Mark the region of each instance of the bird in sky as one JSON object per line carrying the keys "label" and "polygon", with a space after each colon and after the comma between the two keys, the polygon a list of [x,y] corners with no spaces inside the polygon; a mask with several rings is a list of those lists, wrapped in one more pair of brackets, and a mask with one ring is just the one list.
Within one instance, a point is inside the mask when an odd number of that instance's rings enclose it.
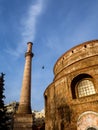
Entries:
{"label": "bird in sky", "polygon": [[42,70],[43,69],[46,67],[42,66]]}

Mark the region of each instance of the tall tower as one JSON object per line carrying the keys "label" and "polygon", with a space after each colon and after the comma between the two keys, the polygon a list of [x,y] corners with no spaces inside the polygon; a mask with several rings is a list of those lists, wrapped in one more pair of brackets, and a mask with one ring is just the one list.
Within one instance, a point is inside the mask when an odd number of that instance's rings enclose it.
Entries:
{"label": "tall tower", "polygon": [[33,121],[31,107],[31,69],[33,53],[32,52],[32,45],[34,45],[30,42],[26,43],[28,44],[27,52],[25,54],[25,63],[24,70],[23,79],[21,93],[19,105],[18,110],[14,118],[14,130],[32,130]]}

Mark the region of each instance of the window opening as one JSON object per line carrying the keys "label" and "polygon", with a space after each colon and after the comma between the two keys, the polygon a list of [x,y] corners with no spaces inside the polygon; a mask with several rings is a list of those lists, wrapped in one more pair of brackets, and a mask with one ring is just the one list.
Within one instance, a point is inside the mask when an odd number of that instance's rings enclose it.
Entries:
{"label": "window opening", "polygon": [[88,79],[82,79],[84,80],[80,81],[76,84],[77,93],[78,97],[82,97],[90,95],[95,94],[95,90],[94,85],[92,81]]}

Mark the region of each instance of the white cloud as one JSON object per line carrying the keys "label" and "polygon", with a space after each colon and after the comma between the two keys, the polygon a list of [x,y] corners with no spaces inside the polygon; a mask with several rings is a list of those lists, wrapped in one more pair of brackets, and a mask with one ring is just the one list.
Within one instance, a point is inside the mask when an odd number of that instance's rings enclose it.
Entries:
{"label": "white cloud", "polygon": [[24,52],[24,51],[26,47],[26,43],[30,41],[30,42],[34,41],[34,40],[36,33],[36,26],[38,19],[38,18],[41,14],[43,10],[43,0],[36,0],[38,1],[34,4],[30,5],[28,10],[26,14],[22,14],[24,15],[21,20],[21,27],[22,25],[21,29],[21,33],[20,36],[21,34],[20,42],[17,46],[16,50],[13,50],[13,49],[9,47],[7,50],[7,53],[12,54],[18,57],[19,57],[22,52]]}
{"label": "white cloud", "polygon": [[22,23],[24,28],[22,32],[22,40],[23,42],[27,41],[27,43],[30,39],[32,42],[32,39],[33,41],[36,33],[36,25],[38,16],[42,13],[43,1],[42,0],[38,0],[36,3],[36,4],[30,6],[29,10],[28,11],[27,17],[26,18],[22,20]]}

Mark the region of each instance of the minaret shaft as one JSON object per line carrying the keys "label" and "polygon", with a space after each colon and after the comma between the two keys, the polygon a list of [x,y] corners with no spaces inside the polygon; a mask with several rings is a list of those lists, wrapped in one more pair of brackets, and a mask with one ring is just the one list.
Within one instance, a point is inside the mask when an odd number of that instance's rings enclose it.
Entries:
{"label": "minaret shaft", "polygon": [[32,51],[32,43],[30,43],[32,42],[28,43],[28,48],[26,53],[25,54],[26,61],[25,62],[24,71],[23,78],[22,87],[20,99],[18,111],[17,113],[21,113],[30,114],[31,112],[31,73],[32,59],[33,54]]}
{"label": "minaret shaft", "polygon": [[32,59],[33,55],[32,50],[32,44],[30,41],[28,44],[27,52],[25,54],[25,61],[24,72],[23,76],[22,87],[21,92],[19,105],[18,110],[15,115],[14,118],[14,123],[13,130],[32,130],[33,128],[33,121],[31,109],[31,77],[32,63]]}

